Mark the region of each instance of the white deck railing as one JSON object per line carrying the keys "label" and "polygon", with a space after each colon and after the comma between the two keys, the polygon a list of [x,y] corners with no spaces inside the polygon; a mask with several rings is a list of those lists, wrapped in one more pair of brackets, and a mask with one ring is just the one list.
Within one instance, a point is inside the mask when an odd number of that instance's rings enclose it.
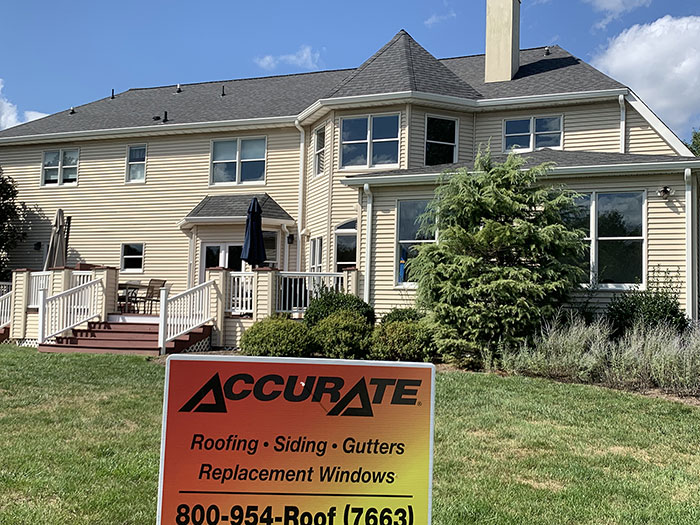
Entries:
{"label": "white deck railing", "polygon": [[214,281],[209,281],[169,298],[167,288],[161,288],[160,301],[159,344],[162,353],[165,353],[165,348],[167,343],[186,333],[199,327],[214,319],[211,313],[211,292],[214,286]]}
{"label": "white deck railing", "polygon": [[33,308],[39,308],[39,291],[42,289],[49,289],[49,287],[51,276],[51,272],[47,271],[43,271],[39,272],[31,272],[29,282],[28,307]]}
{"label": "white deck railing", "polygon": [[100,306],[99,295],[102,290],[102,280],[96,279],[67,290],[51,297],[47,297],[47,290],[43,287],[39,292],[39,320],[38,341],[41,345],[48,339],[56,336],[63,332],[100,316]]}
{"label": "white deck railing", "polygon": [[254,295],[253,284],[254,274],[251,272],[229,272],[228,293],[225,305],[225,312],[238,315],[252,314],[254,310]]}
{"label": "white deck railing", "polygon": [[88,282],[92,279],[92,271],[73,271],[71,275],[71,288],[84,284]]}
{"label": "white deck railing", "polygon": [[331,289],[337,291],[342,291],[344,287],[343,277],[343,273],[328,273],[308,272],[304,273],[284,272],[278,273],[277,292],[276,311],[282,313],[303,313],[308,306],[311,299],[324,289]]}
{"label": "white deck railing", "polygon": [[0,328],[3,328],[10,324],[11,320],[11,315],[12,291],[6,293],[0,297]]}
{"label": "white deck railing", "polygon": [[8,293],[12,290],[12,282],[0,282],[0,296],[2,296]]}

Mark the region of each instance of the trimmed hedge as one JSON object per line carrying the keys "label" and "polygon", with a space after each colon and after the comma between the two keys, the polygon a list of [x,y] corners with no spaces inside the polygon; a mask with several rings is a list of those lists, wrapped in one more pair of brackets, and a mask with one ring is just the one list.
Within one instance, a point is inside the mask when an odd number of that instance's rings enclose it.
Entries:
{"label": "trimmed hedge", "polygon": [[413,308],[394,308],[380,320],[382,324],[390,323],[400,321],[420,321],[423,317],[417,309]]}
{"label": "trimmed hedge", "polygon": [[242,354],[252,356],[301,357],[311,356],[314,350],[314,341],[307,326],[301,322],[282,317],[269,317],[254,324],[243,333],[240,344]]}
{"label": "trimmed hedge", "polygon": [[364,317],[357,312],[348,310],[339,310],[322,319],[312,328],[311,333],[319,353],[324,357],[351,359],[363,359],[367,357],[370,345],[371,326]]}
{"label": "trimmed hedge", "polygon": [[392,361],[412,361],[416,362],[427,361],[432,361],[436,355],[432,331],[426,323],[405,320],[403,321],[383,322],[376,327],[372,335],[372,350],[370,355],[372,359]]}
{"label": "trimmed hedge", "polygon": [[318,295],[311,300],[307,309],[304,315],[304,321],[309,327],[313,327],[321,321],[336,312],[344,310],[352,311],[357,313],[365,319],[368,324],[374,325],[375,321],[375,309],[356,296],[334,291],[330,289],[322,289]]}

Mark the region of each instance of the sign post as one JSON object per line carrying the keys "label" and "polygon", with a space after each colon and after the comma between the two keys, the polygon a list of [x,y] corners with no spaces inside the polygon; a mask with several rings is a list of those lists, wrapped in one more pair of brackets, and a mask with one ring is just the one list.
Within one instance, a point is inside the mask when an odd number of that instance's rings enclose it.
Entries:
{"label": "sign post", "polygon": [[213,356],[175,355],[168,358],[165,387],[158,509],[158,525],[428,525],[431,520],[431,497],[434,408],[434,366],[429,364],[359,361]]}

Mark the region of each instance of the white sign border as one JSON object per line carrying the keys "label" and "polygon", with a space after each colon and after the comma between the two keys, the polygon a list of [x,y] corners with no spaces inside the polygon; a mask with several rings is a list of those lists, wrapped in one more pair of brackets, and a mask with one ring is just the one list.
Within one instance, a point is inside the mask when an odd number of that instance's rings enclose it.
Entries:
{"label": "white sign border", "polygon": [[167,359],[164,386],[160,458],[157,511],[156,524],[161,525],[163,489],[165,442],[167,423],[167,414],[170,372],[170,361],[210,361],[233,362],[255,362],[299,364],[340,365],[397,367],[410,368],[431,368],[430,437],[429,474],[428,495],[428,525],[432,523],[432,493],[434,462],[434,433],[436,377],[436,366],[431,363],[404,362],[365,360],[329,359],[274,357],[261,357],[230,355],[171,354]]}

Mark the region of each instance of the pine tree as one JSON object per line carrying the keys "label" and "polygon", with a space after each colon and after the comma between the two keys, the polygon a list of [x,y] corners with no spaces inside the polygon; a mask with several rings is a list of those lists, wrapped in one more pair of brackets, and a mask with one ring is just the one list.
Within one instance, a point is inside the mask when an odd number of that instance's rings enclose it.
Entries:
{"label": "pine tree", "polygon": [[543,179],[552,166],[546,164],[530,169],[523,169],[524,159],[512,153],[503,164],[494,164],[488,154],[479,154],[472,174],[465,169],[444,176],[421,222],[425,233],[438,231],[438,242],[424,245],[409,263],[411,274],[418,283],[418,302],[431,313],[435,325],[439,347],[443,355],[465,365],[474,365],[497,354],[502,345],[519,345],[534,335],[543,321],[554,316],[573,288],[584,276],[582,260],[584,252],[583,231],[570,229],[564,222],[566,215],[576,212],[573,192],[544,183]]}

